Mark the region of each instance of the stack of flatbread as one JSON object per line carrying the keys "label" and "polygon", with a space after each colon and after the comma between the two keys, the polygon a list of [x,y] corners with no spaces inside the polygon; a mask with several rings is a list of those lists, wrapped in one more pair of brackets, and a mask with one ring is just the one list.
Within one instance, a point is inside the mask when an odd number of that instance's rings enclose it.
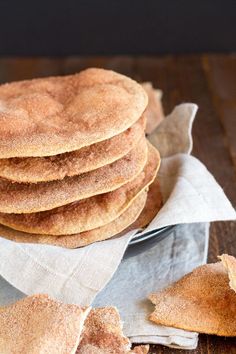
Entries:
{"label": "stack of flatbread", "polygon": [[51,244],[72,248],[83,246],[99,240],[107,239],[123,231],[135,223],[134,227],[142,227],[149,223],[160,207],[161,200],[158,182],[155,179],[160,163],[159,152],[145,139],[146,111],[148,103],[148,96],[142,86],[129,78],[111,71],[100,69],[89,69],[71,76],[45,78],[0,85],[0,235],[14,241]]}

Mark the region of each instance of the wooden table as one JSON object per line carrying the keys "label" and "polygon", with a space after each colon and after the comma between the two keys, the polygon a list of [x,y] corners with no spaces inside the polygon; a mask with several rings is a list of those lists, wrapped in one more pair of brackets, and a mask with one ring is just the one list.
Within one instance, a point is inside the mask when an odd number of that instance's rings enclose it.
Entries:
{"label": "wooden table", "polygon": [[[73,57],[57,59],[53,58],[33,59],[5,58],[0,60],[0,81],[3,82],[30,78],[40,76],[69,74],[91,66],[101,67],[115,70],[141,81],[152,81],[155,87],[162,89],[164,93],[163,101],[165,113],[169,113],[175,105],[184,102],[196,102],[199,106],[199,111],[193,128],[194,144],[193,154],[203,162],[213,174],[222,187],[234,206],[236,206],[236,55],[203,55],[199,56],[134,57],[113,57],[79,58]],[[236,256],[236,222],[219,222],[211,224],[208,261],[214,263],[217,259],[217,255],[228,253]],[[221,354],[236,353],[236,340],[204,335],[200,335],[199,346],[193,353],[208,353]],[[188,351],[179,351],[159,346],[152,346],[150,353],[183,353]]]}

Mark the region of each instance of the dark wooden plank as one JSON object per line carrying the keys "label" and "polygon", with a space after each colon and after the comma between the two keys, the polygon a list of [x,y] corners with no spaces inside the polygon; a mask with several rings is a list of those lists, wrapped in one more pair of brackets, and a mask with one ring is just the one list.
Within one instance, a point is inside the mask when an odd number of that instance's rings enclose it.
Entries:
{"label": "dark wooden plank", "polygon": [[236,352],[236,339],[234,338],[230,338],[220,337],[214,336],[200,335],[200,338],[197,349],[189,351],[190,350],[183,350],[170,348],[158,345],[154,345],[150,346],[150,354],[172,354],[176,353],[183,354],[190,354],[188,353],[195,354],[235,354]]}
{"label": "dark wooden plank", "polygon": [[221,122],[225,131],[226,138],[229,145],[229,150],[234,163],[236,169],[236,54],[225,56],[227,55],[217,55],[203,56],[203,65],[211,92],[214,104],[219,115]]}
{"label": "dark wooden plank", "polygon": [[0,58],[0,83],[29,79],[53,75],[59,75],[63,74],[64,59],[40,58]]}
{"label": "dark wooden plank", "polygon": [[70,57],[65,60],[64,67],[64,74],[71,74],[90,67],[99,67],[107,69],[114,70],[128,76],[133,76],[134,72],[134,59],[131,57],[119,56],[114,57]]}

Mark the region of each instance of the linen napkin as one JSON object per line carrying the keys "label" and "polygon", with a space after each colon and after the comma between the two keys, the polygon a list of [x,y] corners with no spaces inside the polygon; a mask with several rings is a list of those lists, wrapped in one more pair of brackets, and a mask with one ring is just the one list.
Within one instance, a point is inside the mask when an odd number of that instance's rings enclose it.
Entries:
{"label": "linen napkin", "polygon": [[[8,282],[27,295],[39,292],[47,293],[54,298],[64,301],[87,305],[91,303],[99,292],[105,287],[119,266],[130,239],[134,236],[135,230],[119,238],[115,238],[91,245],[80,249],[70,250],[48,245],[21,244],[0,238],[0,273]],[[192,141],[190,132],[192,122],[196,112],[196,105],[190,104],[183,104],[176,107],[170,116],[166,118],[152,135],[151,139],[155,139],[155,143],[160,146],[165,139],[170,145],[174,145],[175,149],[168,146],[162,149],[163,158],[159,175],[164,201],[163,207],[149,226],[148,230],[168,225],[219,220],[228,220],[236,218],[235,211],[226,197],[223,191],[202,163],[190,155]],[[181,135],[185,142],[184,146],[177,137]],[[169,134],[174,124],[176,127],[171,136]],[[146,327],[143,327],[143,335],[147,334]],[[154,275],[149,267],[150,277]],[[188,333],[185,338],[190,338]],[[130,289],[134,289],[130,283]],[[156,338],[159,333],[155,333]]]}
{"label": "linen napkin", "polygon": [[106,306],[111,303],[118,308],[122,319],[124,323],[124,331],[133,343],[156,343],[176,348],[195,349],[198,341],[198,334],[194,332],[189,332],[177,329],[161,326],[154,324],[148,320],[148,316],[153,310],[154,305],[146,298],[151,293],[160,290],[178,279],[198,266],[205,263],[207,258],[209,229],[209,223],[202,223],[198,224],[183,224],[174,229],[172,233],[158,243],[155,239],[147,241],[143,244],[138,244],[127,250],[124,258],[113,277],[106,287],[98,294],[93,304],[95,306]]}
{"label": "linen napkin", "polygon": [[[177,329],[160,326],[154,324],[147,319],[152,310],[153,306],[147,297],[150,292],[156,291],[168,285],[196,267],[206,262],[208,246],[209,227],[209,223],[202,223],[198,224],[186,224],[180,225],[166,238],[161,241],[154,239],[129,247],[126,251],[123,259],[113,277],[106,287],[97,295],[92,305],[96,307],[113,305],[117,307],[119,311],[124,324],[124,329],[125,335],[130,337],[131,342],[136,343],[156,343],[176,348],[192,349],[196,348],[198,340],[198,334],[194,332],[189,332]],[[5,305],[16,301],[25,296],[22,292],[10,285],[7,281],[0,277],[0,305]]]}

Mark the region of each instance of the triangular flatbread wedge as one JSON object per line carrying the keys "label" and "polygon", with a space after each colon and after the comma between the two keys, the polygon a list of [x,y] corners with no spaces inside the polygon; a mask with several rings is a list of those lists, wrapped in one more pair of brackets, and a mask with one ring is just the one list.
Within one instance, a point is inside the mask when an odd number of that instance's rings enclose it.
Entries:
{"label": "triangular flatbread wedge", "polygon": [[221,336],[236,336],[236,293],[229,287],[229,275],[222,262],[204,265],[197,268],[169,287],[155,294],[151,294],[149,298],[155,305],[155,311],[151,314],[149,318],[156,323],[166,326],[179,328],[202,333],[213,334]]}
{"label": "triangular flatbread wedge", "polygon": [[74,305],[67,305],[50,299],[47,295],[40,294],[27,297],[13,304],[0,309],[0,354],[37,354],[41,353],[60,354],[72,354],[76,352],[80,339],[84,322],[90,310]]}

